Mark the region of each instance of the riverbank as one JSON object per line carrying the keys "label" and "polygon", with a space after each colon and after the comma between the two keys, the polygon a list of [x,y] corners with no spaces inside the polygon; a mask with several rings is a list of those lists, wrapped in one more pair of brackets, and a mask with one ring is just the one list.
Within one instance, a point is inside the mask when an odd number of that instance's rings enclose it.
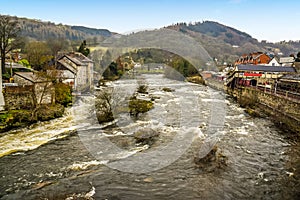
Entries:
{"label": "riverbank", "polygon": [[229,88],[225,89],[223,82],[213,79],[206,79],[205,84],[212,88],[222,91],[230,95],[230,97],[234,98],[241,107],[246,108],[246,113],[253,117],[270,118],[273,123],[278,127],[284,131],[289,131],[293,133],[295,137],[300,137],[300,112],[299,114],[300,107],[300,103],[292,99],[288,98],[278,95],[269,93],[251,88],[243,88],[232,90]]}
{"label": "riverbank", "polygon": [[0,114],[0,133],[8,131],[13,129],[26,127],[27,126],[31,125],[40,121],[46,121],[57,118],[62,117],[64,113],[65,109],[63,105],[57,104],[49,105],[42,105],[39,107],[35,109],[29,110],[21,109],[23,110],[16,110],[2,111]]}
{"label": "riverbank", "polygon": [[279,95],[258,90],[254,88],[243,88],[236,97],[237,101],[241,106],[246,108],[246,112],[252,116],[257,117],[267,117],[271,119],[277,126],[283,130],[288,131],[295,133],[295,136],[299,137],[300,135],[300,102],[293,99],[287,98],[283,96]]}

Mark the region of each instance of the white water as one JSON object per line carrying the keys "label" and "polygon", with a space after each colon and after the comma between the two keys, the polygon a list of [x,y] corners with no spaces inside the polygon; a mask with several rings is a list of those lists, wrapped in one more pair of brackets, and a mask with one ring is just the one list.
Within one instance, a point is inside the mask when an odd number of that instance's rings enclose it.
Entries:
{"label": "white water", "polygon": [[[170,80],[160,79],[152,74],[149,91],[161,98],[155,100],[154,108],[138,120],[128,123],[114,122],[123,125],[119,127],[109,126],[103,131],[101,135],[118,144],[131,136],[135,130],[149,127],[160,133],[155,145],[146,145],[134,144],[121,153],[112,154],[112,160],[102,158],[96,159],[83,143],[82,139],[87,139],[86,144],[91,146],[98,129],[109,124],[93,124],[93,120],[86,119],[87,114],[92,114],[93,106],[89,102],[92,98],[88,97],[78,102],[79,107],[74,106],[75,112],[64,117],[53,121],[36,125],[29,128],[7,133],[2,137],[11,138],[5,146],[18,145],[23,141],[17,141],[21,138],[26,139],[23,150],[34,143],[29,138],[39,138],[44,132],[48,136],[41,139],[48,141],[61,135],[59,133],[74,127],[78,130],[86,132],[86,138],[82,138],[78,135],[73,135],[65,140],[60,140],[44,146],[31,153],[16,153],[19,155],[5,156],[0,159],[1,182],[0,180],[0,198],[7,199],[72,199],[88,197],[99,199],[224,199],[295,199],[299,193],[299,167],[300,149],[293,146],[268,119],[252,118],[246,114],[243,109],[232,102],[211,100],[209,89],[195,84],[174,84],[175,93],[162,92],[160,83],[168,82],[168,87],[173,87]],[[178,133],[189,130],[202,141],[207,137],[211,136],[209,132],[211,109],[212,104],[216,105],[216,110],[221,102],[226,107],[227,113],[225,119],[224,130],[219,130],[218,151],[222,152],[228,160],[227,165],[222,168],[213,165],[214,161],[200,167],[194,163],[194,157],[201,147],[200,143],[193,144],[178,160],[156,171],[149,173],[128,173],[109,168],[109,164],[119,160],[133,158],[146,152],[152,152],[162,146],[167,146]],[[128,168],[147,167],[156,167],[168,159],[164,159],[152,165],[148,157],[140,160],[146,165],[135,162]],[[177,122],[180,116],[188,116],[192,119],[199,116],[199,123],[197,127],[184,126],[189,120]],[[196,95],[198,103],[198,110],[188,102]],[[169,157],[176,153],[177,148],[181,148],[181,143],[177,143],[176,148],[170,150]],[[131,84],[129,80],[123,80],[122,85]],[[49,183],[53,183],[40,189],[36,188]],[[184,101],[184,107],[176,103]],[[73,123],[75,114],[77,123]],[[14,142],[13,135],[18,139]],[[181,93],[176,98],[176,92]],[[23,135],[27,131],[32,133]]]}
{"label": "white water", "polygon": [[4,133],[0,137],[0,157],[13,153],[21,151],[26,151],[38,148],[40,146],[50,141],[66,137],[70,132],[75,131],[79,126],[74,124],[70,108],[68,108],[63,117],[55,119],[50,121],[38,123],[25,128],[14,130]]}

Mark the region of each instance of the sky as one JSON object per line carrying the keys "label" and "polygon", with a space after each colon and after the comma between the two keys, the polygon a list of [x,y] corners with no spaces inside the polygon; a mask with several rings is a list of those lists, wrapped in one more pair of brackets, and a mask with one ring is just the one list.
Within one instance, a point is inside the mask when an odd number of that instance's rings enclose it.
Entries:
{"label": "sky", "polygon": [[249,34],[260,41],[265,40],[272,42],[277,42],[285,40],[300,40],[300,25],[298,20],[300,19],[300,1],[296,0],[191,0],[151,0],[147,1],[137,0],[108,0],[104,1],[100,0],[45,0],[0,0],[0,14],[36,19],[69,25],[80,25],[95,28],[102,28],[119,33],[126,33],[138,30],[159,28],[180,22],[200,22],[208,20],[217,22],[232,27]]}

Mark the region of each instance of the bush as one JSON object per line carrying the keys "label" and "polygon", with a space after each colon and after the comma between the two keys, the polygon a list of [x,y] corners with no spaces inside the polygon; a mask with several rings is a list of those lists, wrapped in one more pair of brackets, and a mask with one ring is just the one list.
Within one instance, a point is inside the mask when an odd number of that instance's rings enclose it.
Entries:
{"label": "bush", "polygon": [[64,106],[62,105],[56,104],[54,105],[44,105],[38,108],[36,112],[37,120],[40,121],[45,121],[59,117],[61,117],[63,115],[64,111]]}
{"label": "bush", "polygon": [[71,87],[63,83],[56,83],[55,86],[55,97],[56,103],[61,104],[61,105],[66,106],[72,103],[72,94]]}

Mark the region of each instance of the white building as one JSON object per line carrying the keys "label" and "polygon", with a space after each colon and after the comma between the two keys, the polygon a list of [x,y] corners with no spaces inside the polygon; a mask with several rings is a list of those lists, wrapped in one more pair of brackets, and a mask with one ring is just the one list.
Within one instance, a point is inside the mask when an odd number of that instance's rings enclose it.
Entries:
{"label": "white building", "polygon": [[295,58],[293,57],[281,57],[279,60],[280,65],[283,66],[292,66],[295,60]]}
{"label": "white building", "polygon": [[275,57],[273,57],[268,64],[263,64],[266,66],[281,66],[280,63],[279,63],[277,58]]}

